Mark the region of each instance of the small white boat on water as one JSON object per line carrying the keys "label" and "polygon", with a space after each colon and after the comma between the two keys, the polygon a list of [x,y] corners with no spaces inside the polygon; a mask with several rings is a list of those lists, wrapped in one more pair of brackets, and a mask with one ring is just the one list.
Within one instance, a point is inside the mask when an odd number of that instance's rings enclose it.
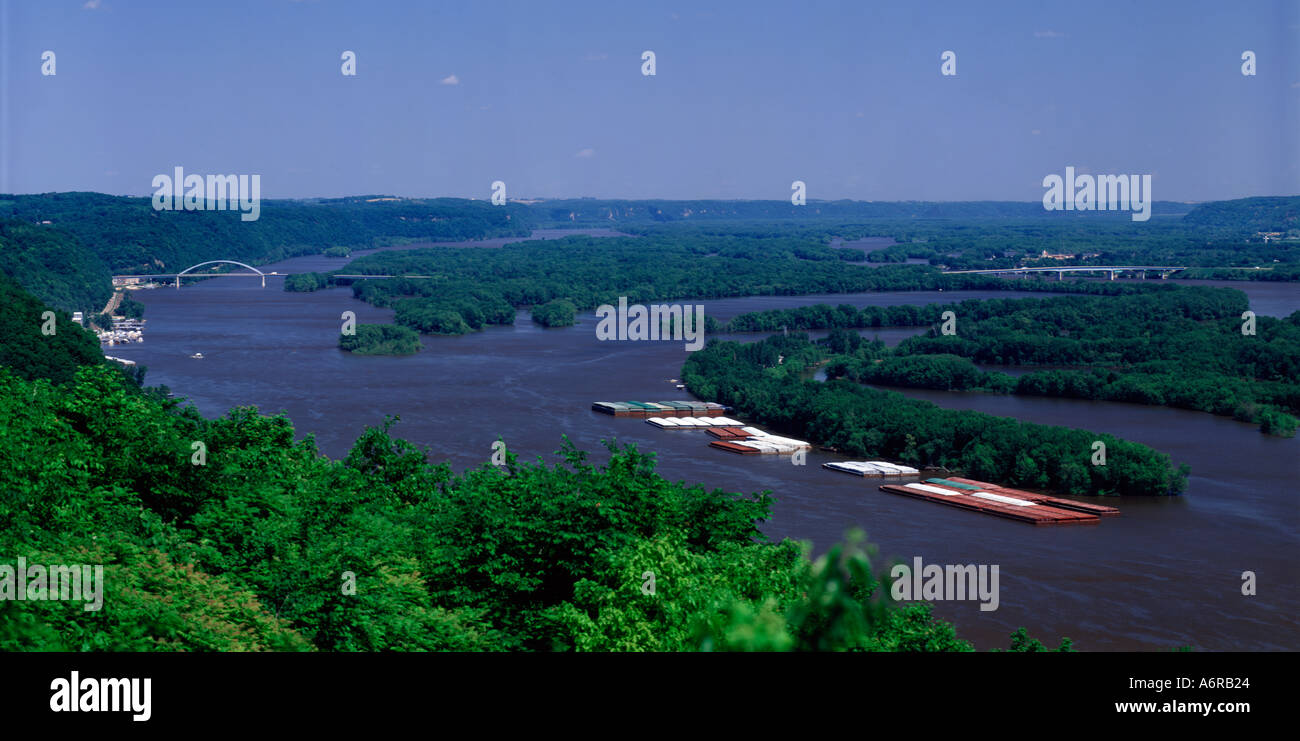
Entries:
{"label": "small white boat on water", "polygon": [[204,357],[202,353],[201,352],[197,352],[193,354],[189,357],[196,359],[201,359]]}

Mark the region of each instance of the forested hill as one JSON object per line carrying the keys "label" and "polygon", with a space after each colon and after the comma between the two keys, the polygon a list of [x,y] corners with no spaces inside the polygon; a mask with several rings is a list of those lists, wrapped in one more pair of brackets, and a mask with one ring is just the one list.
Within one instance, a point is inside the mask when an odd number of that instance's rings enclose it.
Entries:
{"label": "forested hill", "polygon": [[1186,223],[1203,227],[1215,228],[1240,233],[1244,236],[1252,236],[1257,232],[1282,232],[1284,236],[1300,237],[1300,196],[1284,197],[1259,197],[1207,203],[1198,206],[1183,218]]}
{"label": "forested hill", "polygon": [[[599,225],[656,221],[795,220],[823,219],[842,220],[882,219],[895,220],[958,219],[963,220],[1069,218],[1078,217],[1082,212],[1047,212],[1040,201],[1018,202],[981,201],[963,202],[938,202],[908,201],[888,202],[843,200],[831,201],[808,200],[804,206],[795,206],[788,200],[612,200],[584,198],[532,201],[535,217],[540,223]],[[1151,212],[1157,215],[1182,215],[1191,208],[1186,203],[1156,201]],[[1130,218],[1127,211],[1087,213],[1098,218]]]}
{"label": "forested hill", "polygon": [[106,364],[94,334],[73,323],[66,312],[56,312],[52,324],[46,317],[47,307],[7,276],[0,274],[0,368],[6,368],[16,376],[26,379],[47,379],[57,383],[69,383],[80,367]]}
{"label": "forested hill", "polygon": [[[50,305],[67,310],[99,311],[109,296],[109,274],[174,272],[211,259],[231,259],[255,265],[335,247],[361,248],[425,241],[450,241],[527,235],[535,225],[618,226],[638,234],[654,229],[697,230],[696,236],[714,236],[717,229],[740,230],[732,236],[778,236],[803,240],[813,247],[829,243],[832,238],[887,234],[905,243],[873,254],[873,261],[901,261],[910,257],[929,257],[954,267],[990,267],[1014,260],[1005,256],[1009,247],[1031,246],[1024,254],[1038,255],[1046,238],[1056,250],[1106,252],[1106,259],[1129,259],[1113,245],[1140,241],[1140,252],[1165,252],[1130,256],[1212,267],[1294,261],[1285,253],[1237,256],[1242,243],[1260,230],[1296,232],[1300,198],[1259,198],[1203,205],[1190,213],[1188,204],[1156,202],[1152,213],[1165,217],[1162,228],[1132,224],[1126,212],[1047,212],[1039,202],[878,202],[810,200],[804,207],[785,201],[699,201],[570,199],[514,202],[495,207],[487,201],[456,199],[417,199],[371,196],[296,201],[262,200],[257,221],[242,221],[240,211],[155,211],[151,198],[73,192],[34,195],[0,195],[0,269]],[[1182,254],[1193,248],[1205,249],[1205,235],[1237,240],[1204,257]],[[1265,277],[1286,277],[1294,273],[1281,264]]]}
{"label": "forested hill", "polygon": [[[289,419],[244,407],[212,420],[136,384],[99,358],[93,337],[60,315],[53,335],[40,332],[45,306],[0,274],[0,529],[0,561],[11,567],[19,555],[36,564],[93,564],[104,571],[92,598],[0,600],[0,651],[412,651],[529,650],[644,651],[737,650],[970,651],[951,625],[932,617],[928,603],[893,603],[887,573],[856,540],[812,562],[794,541],[768,542],[757,526],[772,515],[770,494],[741,495],[665,479],[655,472],[653,455],[615,446],[603,468],[557,436],[559,462],[522,463],[511,453],[502,467],[485,465],[458,475],[382,427],[369,428],[342,461],[323,458],[310,438],[299,442]],[[1012,651],[1042,650],[1021,631],[1013,636]],[[652,570],[654,589],[644,592],[646,570]]]}
{"label": "forested hill", "polygon": [[52,306],[66,310],[99,311],[111,296],[111,274],[102,259],[67,231],[61,228],[12,219],[0,218],[0,276],[11,277],[33,294]]}
{"label": "forested hill", "polygon": [[380,196],[312,201],[262,201],[259,219],[242,222],[239,211],[154,211],[151,198],[111,196],[93,193],[54,193],[37,195],[0,195],[0,220],[7,220],[1,235],[0,268],[46,302],[67,310],[98,311],[108,297],[110,273],[174,272],[213,258],[260,264],[333,246],[370,247],[407,241],[458,240],[529,234],[531,213],[522,205],[495,207],[486,202],[457,199],[392,199]]}

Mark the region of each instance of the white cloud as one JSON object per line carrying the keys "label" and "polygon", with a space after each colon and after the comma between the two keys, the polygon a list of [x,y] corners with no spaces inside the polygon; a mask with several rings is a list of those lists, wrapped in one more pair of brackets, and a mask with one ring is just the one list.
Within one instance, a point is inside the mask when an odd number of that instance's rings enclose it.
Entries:
{"label": "white cloud", "polygon": [[1065,33],[1053,30],[1042,30],[1034,32],[1034,38],[1063,38],[1067,35]]}
{"label": "white cloud", "polygon": [[1041,130],[1039,129],[1035,129],[1031,130],[1031,135],[1039,135],[1041,134]]}
{"label": "white cloud", "polygon": [[596,152],[594,148],[589,147],[579,150],[574,156],[578,158],[590,158],[594,157]]}
{"label": "white cloud", "polygon": [[460,82],[459,78],[454,74],[452,74],[440,80],[440,84],[445,85],[458,85]]}
{"label": "white cloud", "polygon": [[87,9],[92,10],[98,9],[101,5],[101,0],[88,0],[82,5],[83,9]]}

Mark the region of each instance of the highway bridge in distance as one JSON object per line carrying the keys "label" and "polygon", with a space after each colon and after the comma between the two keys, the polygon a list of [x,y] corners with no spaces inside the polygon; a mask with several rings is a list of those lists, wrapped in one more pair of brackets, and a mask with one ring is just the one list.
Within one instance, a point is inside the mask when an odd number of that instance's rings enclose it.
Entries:
{"label": "highway bridge in distance", "polygon": [[[1078,266],[1063,266],[1030,267],[943,271],[944,274],[984,274],[988,275],[1011,274],[1056,273],[1060,281],[1066,272],[1092,272],[1109,273],[1112,281],[1121,273],[1137,273],[1144,277],[1147,272],[1158,273],[1163,280],[1175,273],[1188,270],[1189,266]],[[1272,267],[1207,267],[1204,269],[1221,270],[1272,270]]]}
{"label": "highway bridge in distance", "polygon": [[[265,273],[250,265],[241,262],[230,260],[213,260],[196,264],[177,273],[165,274],[129,275],[115,275],[111,277],[115,286],[128,279],[134,279],[149,280],[165,278],[174,280],[176,288],[180,287],[181,278],[187,275],[194,277],[236,277],[245,276],[261,278],[261,285],[265,288],[265,280],[268,275],[276,276],[284,274],[272,273]],[[197,268],[216,264],[231,264],[247,269],[249,273],[236,272],[232,273],[191,273]]]}
{"label": "highway bridge in distance", "polygon": [[[179,288],[181,278],[186,276],[200,278],[223,277],[259,277],[263,288],[267,277],[281,277],[302,273],[287,273],[275,272],[265,273],[250,265],[232,260],[214,260],[197,264],[177,273],[165,273],[111,276],[115,287],[129,280],[154,280],[165,279],[171,281]],[[433,279],[441,276],[411,274],[407,275],[373,274],[328,274],[335,278],[356,279],[381,279],[400,278]],[[198,268],[217,264],[230,264],[245,268],[250,272],[198,273],[191,272]]]}
{"label": "highway bridge in distance", "polygon": [[[942,274],[1003,275],[1042,273],[1056,273],[1062,281],[1066,272],[1095,273],[1109,273],[1111,281],[1122,273],[1136,273],[1145,278],[1146,272],[1158,273],[1163,280],[1175,273],[1187,270],[1188,266],[1058,266],[1001,268],[970,270],[945,270]],[[117,275],[111,276],[115,285],[128,279],[148,280],[165,278],[174,280],[176,287],[180,287],[181,278],[187,275],[194,277],[259,277],[264,288],[267,276],[281,277],[295,273],[264,273],[251,265],[231,260],[213,260],[194,265],[178,273],[135,275]],[[431,279],[439,276],[424,275],[356,274],[331,274],[333,278],[356,279],[385,279],[398,278]],[[244,273],[192,273],[195,269],[214,264],[230,264],[245,268],[252,272]],[[1212,268],[1218,270],[1271,270],[1271,268],[1251,267]]]}
{"label": "highway bridge in distance", "polygon": [[1172,274],[1189,269],[1185,266],[1052,266],[1050,267],[1029,267],[944,271],[944,274],[982,274],[989,275],[1012,274],[1052,273],[1058,274],[1058,280],[1063,280],[1064,273],[1072,272],[1110,273],[1110,280],[1115,280],[1118,274],[1129,272],[1141,274],[1144,278],[1147,272],[1158,273],[1162,279],[1168,278]]}

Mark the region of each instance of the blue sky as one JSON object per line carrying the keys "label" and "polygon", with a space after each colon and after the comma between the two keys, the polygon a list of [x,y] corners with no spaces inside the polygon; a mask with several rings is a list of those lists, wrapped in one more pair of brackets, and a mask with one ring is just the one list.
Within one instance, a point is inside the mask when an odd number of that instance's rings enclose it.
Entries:
{"label": "blue sky", "polygon": [[[506,181],[509,197],[708,198],[788,199],[792,180],[806,181],[809,199],[914,200],[1040,200],[1043,177],[1072,165],[1081,172],[1152,174],[1155,199],[1195,201],[1300,192],[1300,2],[816,2],[388,2],[263,0],[183,3],[134,0],[0,0],[0,192],[92,191],[148,196],[153,176],[182,165],[188,173],[260,174],[263,198],[383,194],[488,198],[492,180]],[[957,76],[939,74],[944,50],[957,53]],[[340,73],[344,49],[358,54],[357,76]],[[1242,51],[1257,53],[1257,76],[1241,75]],[[641,52],[656,52],[656,76],[641,75]],[[57,75],[40,74],[44,50],[56,52]]]}

